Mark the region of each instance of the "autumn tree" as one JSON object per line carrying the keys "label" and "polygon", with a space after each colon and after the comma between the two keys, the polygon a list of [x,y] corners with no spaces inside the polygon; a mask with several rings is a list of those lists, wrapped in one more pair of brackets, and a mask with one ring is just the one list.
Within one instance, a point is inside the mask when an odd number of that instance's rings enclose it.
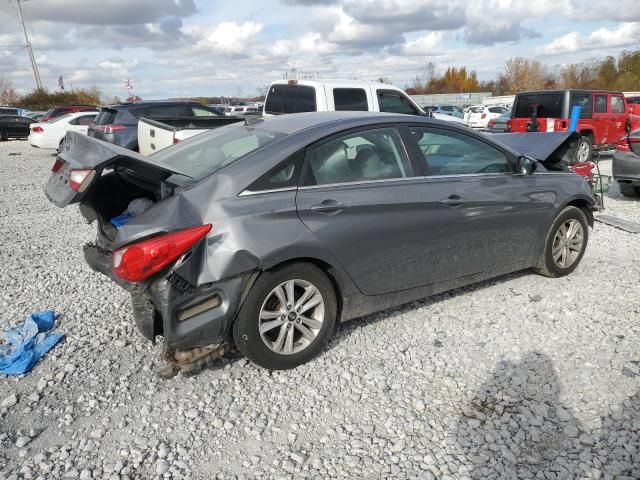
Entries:
{"label": "autumn tree", "polygon": [[508,92],[512,94],[517,92],[531,90],[539,90],[549,88],[553,82],[552,82],[545,66],[540,62],[536,60],[532,60],[522,57],[516,57],[510,59],[506,62],[505,69],[502,74],[503,80],[507,88]]}
{"label": "autumn tree", "polygon": [[0,105],[11,106],[15,106],[19,104],[20,100],[20,96],[13,86],[12,82],[3,78],[0,78]]}

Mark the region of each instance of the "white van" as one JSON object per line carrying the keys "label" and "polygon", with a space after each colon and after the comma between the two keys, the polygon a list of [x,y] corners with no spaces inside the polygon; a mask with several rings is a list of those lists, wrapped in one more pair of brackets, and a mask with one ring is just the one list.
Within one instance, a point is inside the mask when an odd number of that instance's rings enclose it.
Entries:
{"label": "white van", "polygon": [[[423,109],[414,102],[404,91],[397,87],[377,82],[368,82],[352,80],[318,80],[290,79],[276,81],[271,84],[265,100],[263,111],[264,116],[282,114],[320,111],[366,111],[385,112],[418,115],[426,115]],[[448,115],[434,113],[433,118],[465,124],[464,120]]]}

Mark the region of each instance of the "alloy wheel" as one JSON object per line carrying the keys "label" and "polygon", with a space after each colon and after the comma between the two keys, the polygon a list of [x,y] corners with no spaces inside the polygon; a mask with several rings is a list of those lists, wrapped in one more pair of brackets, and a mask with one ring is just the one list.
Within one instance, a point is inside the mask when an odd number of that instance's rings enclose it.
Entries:
{"label": "alloy wheel", "polygon": [[590,147],[588,142],[584,140],[582,141],[581,141],[578,147],[577,158],[578,162],[585,162],[589,160]]}
{"label": "alloy wheel", "polygon": [[573,265],[580,255],[584,244],[584,230],[582,225],[577,219],[570,219],[560,225],[554,237],[552,249],[552,257],[557,266],[561,268],[568,268]]}
{"label": "alloy wheel", "polygon": [[297,353],[308,347],[317,337],[322,327],[325,316],[325,304],[324,299],[318,288],[310,282],[300,279],[291,279],[276,286],[267,296],[261,307],[259,314],[259,330],[262,341],[273,352],[284,355],[289,355]]}

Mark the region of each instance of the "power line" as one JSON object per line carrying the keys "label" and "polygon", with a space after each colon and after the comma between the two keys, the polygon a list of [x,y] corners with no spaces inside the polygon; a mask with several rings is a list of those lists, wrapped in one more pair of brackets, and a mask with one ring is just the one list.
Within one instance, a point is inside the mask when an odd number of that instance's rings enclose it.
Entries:
{"label": "power line", "polygon": [[36,86],[38,89],[42,89],[42,83],[33,52],[33,50],[28,36],[27,31],[25,24],[21,6],[21,0],[9,0],[11,4],[15,1],[16,5],[17,4],[20,20],[21,25],[24,33],[26,45],[31,63]]}
{"label": "power line", "polygon": [[0,62],[4,61],[5,60],[15,54],[21,51],[25,48],[28,48],[25,46],[19,46],[21,47],[17,50],[6,55],[1,58],[0,57]]}

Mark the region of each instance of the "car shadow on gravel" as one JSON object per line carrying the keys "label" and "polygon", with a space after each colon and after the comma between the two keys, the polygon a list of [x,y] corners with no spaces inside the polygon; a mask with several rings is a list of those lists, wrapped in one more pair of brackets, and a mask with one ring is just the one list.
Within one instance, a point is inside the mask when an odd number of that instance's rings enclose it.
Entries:
{"label": "car shadow on gravel", "polygon": [[[336,330],[331,340],[328,348],[333,348],[339,345],[342,341],[346,340],[351,332],[358,328],[378,323],[377,322],[384,321],[393,316],[399,316],[421,308],[429,307],[441,301],[481,290],[490,286],[499,285],[510,282],[516,279],[531,275],[536,275],[530,270],[527,269],[479,282],[468,286],[458,288],[435,295],[407,303],[402,305],[377,312],[372,314],[341,322],[336,325]],[[508,290],[515,296],[525,295],[527,292],[519,292],[512,288]]]}
{"label": "car shadow on gravel", "polygon": [[601,428],[592,432],[577,420],[572,409],[560,400],[562,387],[550,358],[543,354],[529,353],[518,362],[503,361],[499,363],[489,379],[482,385],[454,423],[452,435],[466,459],[470,476],[474,479],[507,478],[604,478],[628,479],[640,478],[640,395],[639,391],[611,410],[611,415],[601,417]]}

